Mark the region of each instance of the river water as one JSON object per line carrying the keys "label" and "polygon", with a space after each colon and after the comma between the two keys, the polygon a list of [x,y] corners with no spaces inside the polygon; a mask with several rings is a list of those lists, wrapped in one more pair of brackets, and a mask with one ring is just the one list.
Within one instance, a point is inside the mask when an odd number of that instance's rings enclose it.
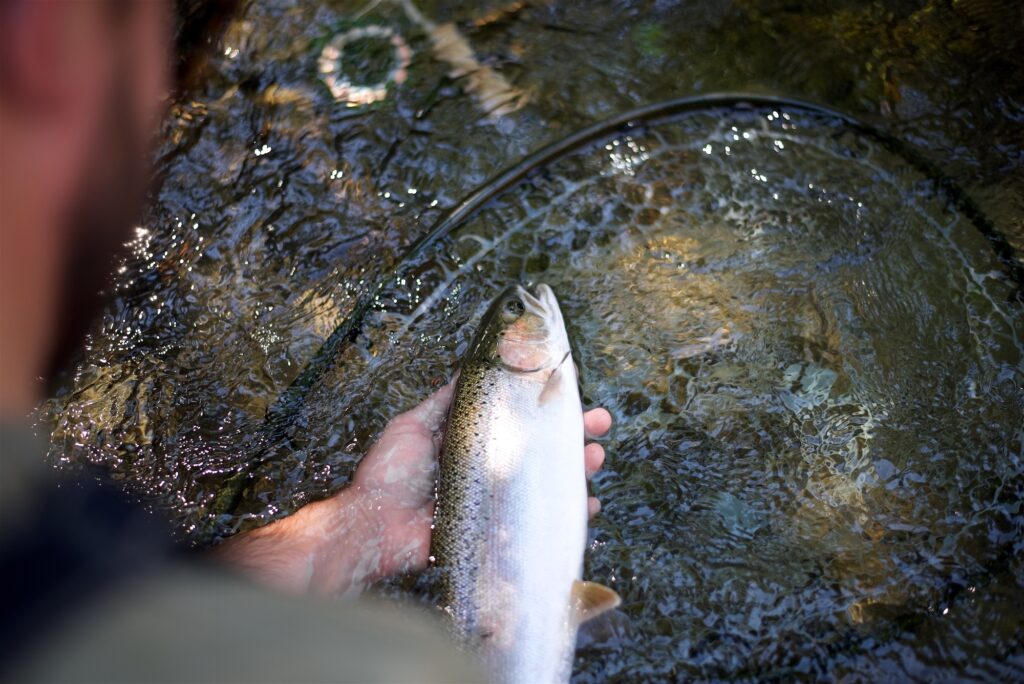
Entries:
{"label": "river water", "polygon": [[[82,363],[43,412],[54,423],[53,458],[62,467],[101,463],[133,494],[173,518],[183,538],[199,546],[289,512],[342,486],[385,422],[449,377],[490,298],[511,281],[548,282],[562,301],[582,369],[585,404],[607,406],[616,417],[605,468],[592,485],[605,506],[592,527],[586,577],[613,586],[625,599],[621,610],[583,633],[575,668],[578,681],[830,677],[850,680],[1020,677],[1024,671],[1024,509],[1024,332],[1020,283],[979,226],[921,166],[841,120],[796,107],[706,108],[602,138],[547,165],[425,250],[391,282],[399,256],[446,208],[528,152],[600,118],[652,101],[721,89],[782,93],[820,101],[890,131],[966,190],[1012,247],[1024,246],[1024,100],[1019,9],[1010,4],[721,2],[438,4],[256,3],[230,26],[210,83],[170,111],[156,164],[163,181],[113,282],[114,300],[92,334]],[[264,418],[358,301],[378,282],[387,282],[354,334],[317,373],[281,429],[269,430]],[[468,57],[451,43],[448,21],[471,51],[476,76],[449,76]],[[387,595],[430,597],[414,580],[381,587]]]}

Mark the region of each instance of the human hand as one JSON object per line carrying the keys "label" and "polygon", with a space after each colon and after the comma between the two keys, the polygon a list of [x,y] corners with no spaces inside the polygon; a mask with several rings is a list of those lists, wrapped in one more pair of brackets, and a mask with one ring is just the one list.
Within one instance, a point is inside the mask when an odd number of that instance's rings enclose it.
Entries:
{"label": "human hand", "polygon": [[[442,437],[440,429],[454,393],[455,379],[417,406],[393,419],[358,467],[352,485],[361,492],[367,510],[377,518],[376,530],[384,541],[379,572],[381,577],[425,567],[428,559],[434,504],[436,472]],[[601,438],[610,430],[612,419],[608,411],[601,407],[584,413],[584,426],[587,439]],[[588,479],[599,470],[606,457],[601,444],[591,443],[584,447],[585,468]],[[589,497],[588,506],[591,517],[599,511],[600,505],[596,497]]]}
{"label": "human hand", "polygon": [[[442,436],[441,427],[454,392],[455,379],[414,408],[393,418],[357,468],[351,485],[329,499],[309,504],[290,516],[253,531],[233,537],[215,550],[215,554],[266,582],[290,590],[311,590],[334,593],[357,592],[381,578],[426,567],[429,552],[436,472]],[[600,408],[583,413],[586,439],[602,438],[609,430],[613,419],[607,410]],[[600,469],[605,457],[603,446],[591,442],[584,447],[585,469],[589,478]],[[601,508],[597,498],[588,498],[591,517]]]}

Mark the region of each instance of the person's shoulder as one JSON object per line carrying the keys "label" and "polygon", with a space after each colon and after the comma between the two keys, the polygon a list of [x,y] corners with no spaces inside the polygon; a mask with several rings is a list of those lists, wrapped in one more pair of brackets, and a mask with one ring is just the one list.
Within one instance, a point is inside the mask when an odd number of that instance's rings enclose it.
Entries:
{"label": "person's shoulder", "polygon": [[481,681],[481,674],[443,638],[444,629],[427,615],[378,601],[315,601],[310,597],[274,593],[216,569],[194,565],[173,565],[157,573],[128,581],[76,617],[74,623],[49,642],[48,650],[61,654],[61,658],[38,658],[22,671],[28,681],[233,681],[256,682],[305,681],[342,682],[442,682]]}

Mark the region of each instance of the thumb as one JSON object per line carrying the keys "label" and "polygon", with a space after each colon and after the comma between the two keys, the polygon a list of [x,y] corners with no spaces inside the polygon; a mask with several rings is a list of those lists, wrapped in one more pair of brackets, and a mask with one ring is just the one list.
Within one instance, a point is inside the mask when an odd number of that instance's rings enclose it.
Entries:
{"label": "thumb", "polygon": [[459,373],[457,371],[451,381],[447,384],[433,393],[418,405],[404,414],[407,420],[418,422],[432,432],[438,430],[446,414],[452,400]]}

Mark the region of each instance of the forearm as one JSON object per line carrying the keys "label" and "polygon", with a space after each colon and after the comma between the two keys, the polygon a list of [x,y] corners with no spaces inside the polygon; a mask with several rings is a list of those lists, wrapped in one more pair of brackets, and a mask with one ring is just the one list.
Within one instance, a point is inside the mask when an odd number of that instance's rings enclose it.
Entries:
{"label": "forearm", "polygon": [[237,535],[226,541],[211,552],[216,559],[239,569],[256,580],[286,591],[342,594],[359,592],[378,578],[381,554],[377,524],[356,487],[348,487],[329,499],[307,505],[289,517],[275,521],[261,528]]}

